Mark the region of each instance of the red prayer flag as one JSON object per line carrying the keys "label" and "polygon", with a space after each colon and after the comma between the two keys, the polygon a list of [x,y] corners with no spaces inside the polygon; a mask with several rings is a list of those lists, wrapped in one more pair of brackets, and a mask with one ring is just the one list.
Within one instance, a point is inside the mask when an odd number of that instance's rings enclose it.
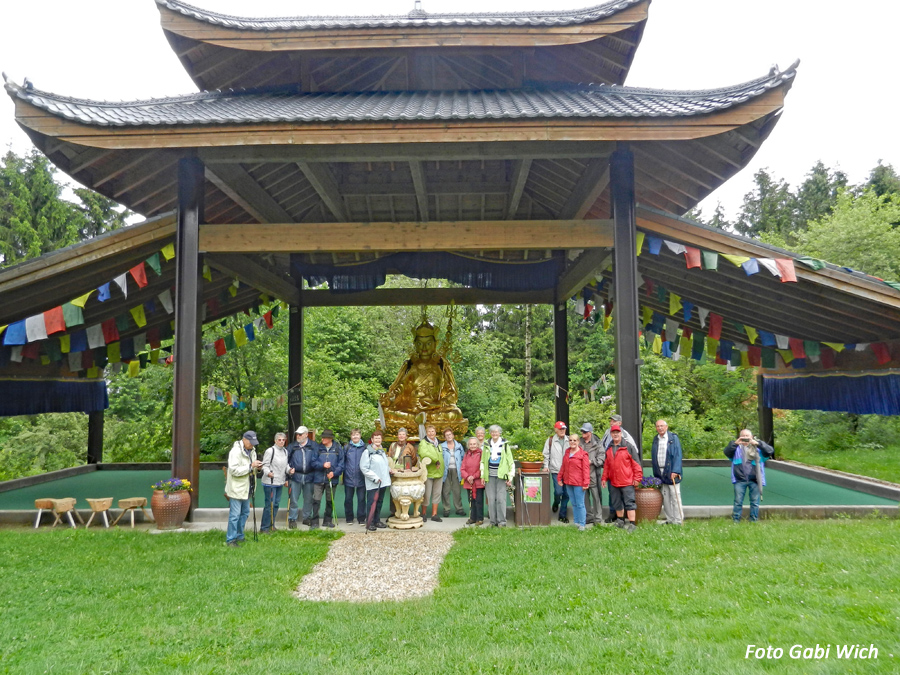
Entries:
{"label": "red prayer flag", "polygon": [[227,350],[223,338],[219,338],[214,342],[214,346],[215,350],[217,356],[222,356],[226,354]]}
{"label": "red prayer flag", "polygon": [[263,318],[268,329],[273,329],[273,319],[271,310],[263,314]]}
{"label": "red prayer flag", "polygon": [[711,312],[709,315],[709,327],[708,336],[715,340],[720,340],[723,320],[723,317]]}
{"label": "red prayer flag", "polygon": [[775,261],[777,268],[781,274],[781,282],[797,282],[793,259],[775,259]]}
{"label": "red prayer flag", "polygon": [[210,316],[218,316],[220,309],[218,301],[216,298],[209,298],[207,301],[207,306]]}
{"label": "red prayer flag", "polygon": [[832,369],[835,365],[835,353],[832,349],[825,346],[822,346],[820,354],[822,365],[824,369]]}
{"label": "red prayer flag", "polygon": [[106,344],[113,342],[119,341],[120,338],[115,318],[111,318],[101,323],[101,326],[104,338]]}
{"label": "red prayer flag", "polygon": [[722,357],[717,354],[715,361],[716,364],[721,365],[726,365],[727,363]]}
{"label": "red prayer flag", "polygon": [[590,303],[586,303],[584,312],[583,317],[585,321],[589,320],[592,312],[593,311],[593,307]]}
{"label": "red prayer flag", "polygon": [[686,246],[684,254],[686,259],[687,269],[697,268],[701,268],[701,253],[700,249]]}
{"label": "red prayer flag", "polygon": [[40,355],[39,348],[39,343],[35,341],[22,346],[22,349],[21,353],[23,358],[34,360],[38,359]]}
{"label": "red prayer flag", "polygon": [[879,364],[883,365],[892,360],[888,346],[882,342],[878,343],[872,343],[871,346],[873,353],[874,353]]}
{"label": "red prayer flag", "polygon": [[686,326],[684,326],[682,332],[682,337],[686,339],[692,337],[692,329]]}
{"label": "red prayer flag", "polygon": [[59,332],[64,332],[66,329],[62,307],[58,306],[43,313],[47,334],[50,335]]}
{"label": "red prayer flag", "polygon": [[145,288],[148,284],[144,263],[143,261],[129,270],[130,273],[140,288]]}
{"label": "red prayer flag", "polygon": [[160,348],[160,331],[159,327],[149,328],[146,334],[148,343],[152,349],[156,349]]}
{"label": "red prayer flag", "polygon": [[94,366],[94,357],[93,350],[87,349],[82,352],[82,366],[85,370]]}
{"label": "red prayer flag", "polygon": [[803,341],[799,339],[795,338],[789,338],[789,347],[792,353],[794,359],[799,359],[806,358],[806,355]]}
{"label": "red prayer flag", "polygon": [[653,295],[654,288],[654,282],[650,279],[645,279],[645,292],[648,297]]}
{"label": "red prayer flag", "polygon": [[612,299],[609,299],[605,304],[605,316],[610,316],[612,312],[614,303]]}
{"label": "red prayer flag", "polygon": [[749,365],[755,367],[759,367],[761,364],[761,347],[751,345],[748,349],[748,357]]}

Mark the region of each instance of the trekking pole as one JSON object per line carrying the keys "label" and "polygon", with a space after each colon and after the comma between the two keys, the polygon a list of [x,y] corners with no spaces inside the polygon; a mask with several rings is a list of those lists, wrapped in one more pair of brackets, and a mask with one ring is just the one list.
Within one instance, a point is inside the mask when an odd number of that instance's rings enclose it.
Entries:
{"label": "trekking pole", "polygon": [[286,520],[285,527],[289,529],[290,515],[290,503],[292,492],[292,484],[293,480],[288,479],[289,499],[289,504],[286,510]]}
{"label": "trekking pole", "polygon": [[[377,508],[378,500],[378,496],[376,493],[373,497],[372,505],[370,508],[367,521],[366,534],[368,534],[370,530],[369,528],[375,524],[375,512]],[[376,488],[376,492],[381,489],[380,486]]]}

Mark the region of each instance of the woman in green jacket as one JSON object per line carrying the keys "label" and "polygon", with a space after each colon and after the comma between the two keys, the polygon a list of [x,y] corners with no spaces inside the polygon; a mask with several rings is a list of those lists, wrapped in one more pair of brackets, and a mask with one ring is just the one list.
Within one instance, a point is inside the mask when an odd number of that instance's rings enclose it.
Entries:
{"label": "woman in green jacket", "polygon": [[482,478],[486,484],[486,489],[489,517],[491,525],[495,527],[506,527],[507,493],[507,488],[511,486],[514,478],[515,468],[511,450],[507,441],[501,437],[502,429],[497,425],[493,425],[489,428],[490,440],[485,442],[482,458],[481,470]]}

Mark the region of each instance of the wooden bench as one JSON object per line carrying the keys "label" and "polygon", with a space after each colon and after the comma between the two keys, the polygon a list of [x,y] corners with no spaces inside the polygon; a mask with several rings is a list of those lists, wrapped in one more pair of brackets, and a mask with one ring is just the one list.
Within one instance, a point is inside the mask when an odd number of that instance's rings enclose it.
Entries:
{"label": "wooden bench", "polygon": [[134,528],[135,524],[134,515],[135,509],[140,508],[144,516],[145,521],[152,520],[147,513],[145,509],[147,501],[146,497],[134,498],[120,499],[118,502],[118,507],[123,510],[113,523],[114,527],[128,511],[131,513],[131,527]]}
{"label": "wooden bench", "polygon": [[94,499],[88,498],[87,501],[89,504],[92,512],[85,526],[86,530],[89,527],[93,519],[97,513],[101,514],[106,528],[110,527],[109,520],[107,514],[113,503],[113,498],[98,498]]}
{"label": "wooden bench", "polygon": [[43,510],[50,510],[54,514],[55,518],[51,528],[55,527],[61,520],[64,514],[73,528],[76,528],[72,513],[74,513],[80,523],[84,524],[83,519],[75,508],[76,498],[69,498],[57,499],[45,498],[35,500],[35,507],[39,510],[34,525],[36,530],[39,526],[41,517]]}

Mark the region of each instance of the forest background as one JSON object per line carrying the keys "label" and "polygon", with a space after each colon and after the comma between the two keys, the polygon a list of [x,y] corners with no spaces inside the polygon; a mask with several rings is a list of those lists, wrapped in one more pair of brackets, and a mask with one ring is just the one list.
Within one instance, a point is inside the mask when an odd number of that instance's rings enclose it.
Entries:
{"label": "forest background", "polygon": [[[879,163],[861,185],[849,185],[845,174],[818,162],[795,189],[765,168],[755,174],[755,185],[732,222],[720,206],[710,215],[695,211],[687,216],[706,224],[890,280],[900,280],[900,177],[892,166]],[[475,425],[500,424],[508,440],[525,448],[540,448],[554,424],[553,338],[551,306],[457,306],[453,322],[451,362],[460,393],[459,404],[474,430]],[[377,397],[393,380],[412,345],[412,329],[422,319],[422,307],[306,308],[304,356],[304,424],[317,429],[331,428],[343,442],[355,426],[370,434],[377,416]],[[86,189],[68,186],[41,153],[18,155],[10,151],[0,161],[0,269],[120,227],[135,218],[115,203]],[[756,429],[756,372],[685,359],[672,362],[642,347],[643,438],[649,444],[656,420],[664,417],[679,435],[687,457],[716,457],[744,426]],[[805,411],[775,411],[776,448],[778,456],[894,480],[900,464],[900,418]],[[134,378],[108,372],[110,406],[105,415],[104,462],[168,461],[171,457],[172,367],[153,366]],[[0,481],[85,463],[88,416],[71,413],[0,418]],[[568,303],[571,425],[589,421],[602,430],[615,407],[614,334],[575,313],[573,302]],[[201,390],[214,386],[246,399],[281,397],[287,390],[287,317],[285,312],[271,330],[259,331],[257,339],[218,358],[204,351]],[[257,411],[230,407],[204,397],[201,412],[201,460],[220,460],[244,430],[254,428],[265,442],[286,427],[287,407]],[[204,328],[204,342],[211,342],[248,321],[243,314]],[[431,307],[427,316],[443,331],[446,326],[446,307]],[[391,278],[388,285],[425,285],[425,281]]]}

